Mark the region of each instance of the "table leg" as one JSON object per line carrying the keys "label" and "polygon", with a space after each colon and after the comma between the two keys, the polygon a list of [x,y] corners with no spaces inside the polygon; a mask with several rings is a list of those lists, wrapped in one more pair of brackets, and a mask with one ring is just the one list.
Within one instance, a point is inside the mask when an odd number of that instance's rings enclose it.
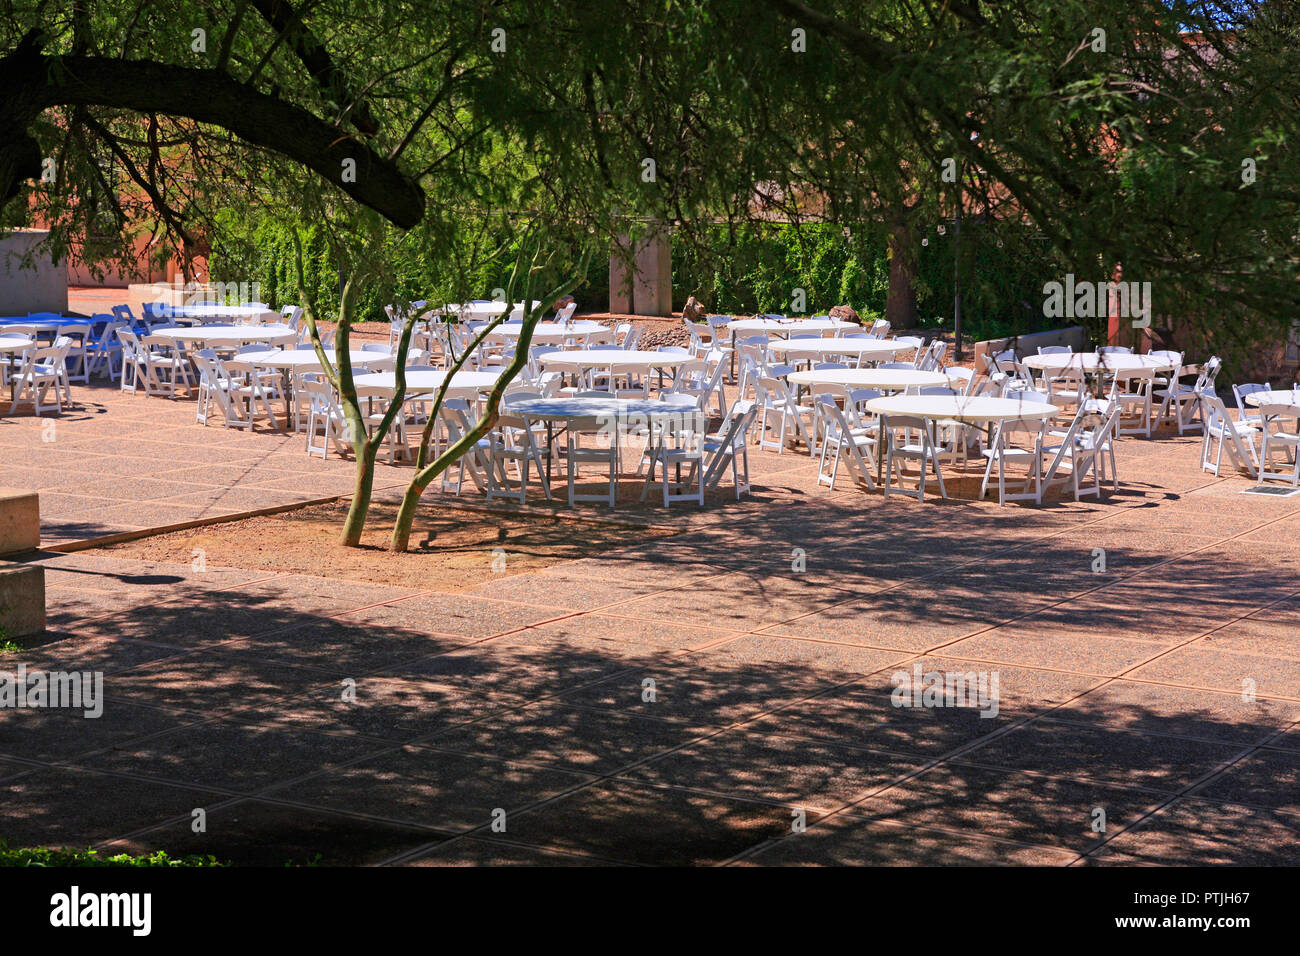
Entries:
{"label": "table leg", "polygon": [[545,465],[548,490],[550,488],[552,477],[553,443],[553,422],[549,419],[546,423],[547,445],[547,452]]}
{"label": "table leg", "polygon": [[877,451],[877,475],[876,477],[877,485],[881,484],[883,480],[883,461],[888,441],[887,422],[887,416],[881,414],[880,419],[880,427],[878,432]]}

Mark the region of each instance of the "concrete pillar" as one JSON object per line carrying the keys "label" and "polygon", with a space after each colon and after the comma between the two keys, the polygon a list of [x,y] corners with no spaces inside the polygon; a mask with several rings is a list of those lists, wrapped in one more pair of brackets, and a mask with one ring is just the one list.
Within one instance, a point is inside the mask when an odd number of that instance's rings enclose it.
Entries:
{"label": "concrete pillar", "polygon": [[670,230],[666,224],[658,224],[637,241],[631,255],[632,267],[630,271],[623,255],[619,255],[619,246],[626,251],[629,240],[622,236],[611,256],[610,269],[610,311],[614,313],[633,313],[641,315],[668,316],[672,315],[672,274]]}
{"label": "concrete pillar", "polygon": [[629,314],[633,312],[632,276],[626,258],[629,239],[623,234],[615,243],[610,257],[609,274],[609,312],[616,314]]}

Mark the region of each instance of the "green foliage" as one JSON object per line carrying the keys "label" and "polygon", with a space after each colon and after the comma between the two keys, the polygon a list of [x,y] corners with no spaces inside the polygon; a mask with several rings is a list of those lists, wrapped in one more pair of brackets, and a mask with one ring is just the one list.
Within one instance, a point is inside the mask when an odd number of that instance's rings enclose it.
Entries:
{"label": "green foliage", "polygon": [[104,857],[94,850],[82,850],[39,848],[10,848],[5,840],[0,840],[0,867],[216,867],[224,865],[211,856],[187,856],[174,858],[161,850],[142,855],[120,854]]}
{"label": "green foliage", "polygon": [[[674,293],[677,307],[693,294],[711,311],[730,315],[791,310],[793,289],[804,289],[808,314],[823,313],[838,304],[850,304],[865,318],[882,316],[885,310],[889,278],[889,251],[883,226],[862,223],[849,229],[837,224],[766,224],[743,225],[731,231],[719,225],[674,245]],[[964,332],[968,337],[989,338],[1042,328],[1042,284],[1063,274],[1064,268],[1043,240],[1024,227],[993,229],[968,222],[960,239]],[[950,223],[942,235],[932,226],[917,252],[918,320],[922,326],[952,328],[955,238]]]}
{"label": "green foliage", "polygon": [[[384,274],[362,284],[357,306],[357,321],[387,322],[383,307],[389,303],[432,299],[441,295],[448,300],[491,297],[494,289],[505,289],[512,261],[519,249],[520,235],[503,227],[487,230],[484,246],[501,249],[495,257],[448,255],[448,240],[423,242],[418,234],[388,234],[380,252],[370,257],[382,263]],[[245,219],[225,213],[219,238],[208,261],[213,281],[260,283],[261,299],[276,308],[297,303],[293,227],[266,216]],[[319,226],[298,228],[303,250],[305,285],[319,307],[318,320],[337,321],[342,283],[338,266],[332,257],[329,233]],[[608,300],[608,262],[599,258],[588,269],[584,286],[576,293],[581,301],[601,309]]]}

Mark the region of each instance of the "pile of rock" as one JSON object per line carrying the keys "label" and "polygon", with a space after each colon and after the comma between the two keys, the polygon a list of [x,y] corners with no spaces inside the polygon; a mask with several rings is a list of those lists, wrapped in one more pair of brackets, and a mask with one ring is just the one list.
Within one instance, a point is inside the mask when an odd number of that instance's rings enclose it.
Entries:
{"label": "pile of rock", "polygon": [[832,307],[827,314],[833,319],[848,321],[861,325],[862,319],[851,306],[845,304]]}
{"label": "pile of rock", "polygon": [[664,346],[690,346],[690,337],[686,327],[678,325],[659,328],[644,328],[637,342],[637,348],[651,350]]}

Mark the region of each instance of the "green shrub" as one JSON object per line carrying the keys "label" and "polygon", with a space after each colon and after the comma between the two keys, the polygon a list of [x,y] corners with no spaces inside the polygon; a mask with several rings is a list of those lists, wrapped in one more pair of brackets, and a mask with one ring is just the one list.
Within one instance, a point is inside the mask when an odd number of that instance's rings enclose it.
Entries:
{"label": "green shrub", "polygon": [[[674,241],[673,302],[678,308],[693,294],[711,311],[726,314],[791,311],[793,290],[804,289],[808,314],[824,312],[836,304],[848,303],[866,318],[882,316],[888,295],[889,263],[886,233],[880,224],[866,223],[847,230],[841,225],[752,224],[729,231],[724,225],[701,230],[698,242]],[[1048,254],[1046,243],[1024,228],[1004,225],[995,230],[978,223],[966,223],[961,238],[964,331],[969,338],[987,338],[1044,328],[1041,307],[1043,282],[1069,271]],[[917,253],[917,317],[923,326],[952,327],[954,234],[950,223],[943,234],[930,229]]]}
{"label": "green shrub", "polygon": [[144,855],[118,854],[106,857],[101,856],[94,850],[81,850],[37,848],[10,848],[5,841],[0,840],[0,867],[214,867],[223,865],[212,856],[189,856],[173,858],[162,850]]}

